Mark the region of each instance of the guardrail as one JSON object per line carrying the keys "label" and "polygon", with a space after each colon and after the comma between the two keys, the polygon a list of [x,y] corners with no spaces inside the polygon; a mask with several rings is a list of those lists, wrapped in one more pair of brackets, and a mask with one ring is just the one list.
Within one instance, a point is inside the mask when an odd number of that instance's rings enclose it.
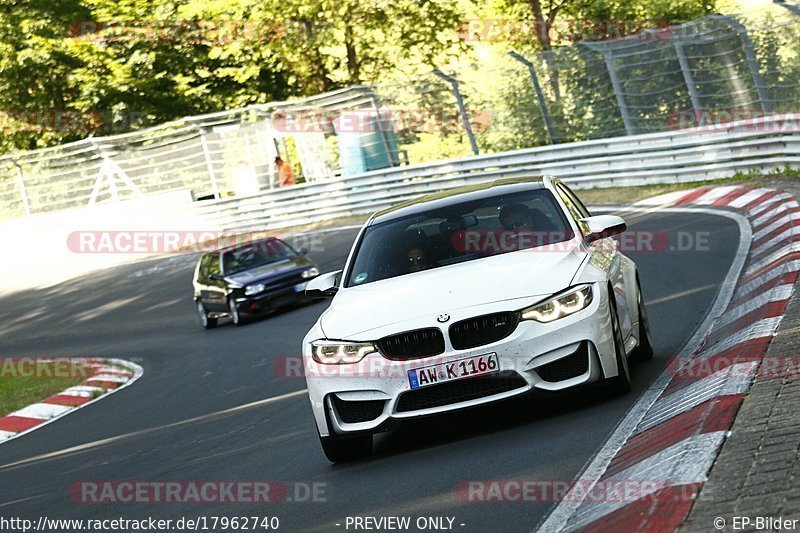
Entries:
{"label": "guardrail", "polygon": [[800,116],[777,115],[731,123],[723,132],[717,125],[711,131],[685,130],[562,144],[375,171],[333,181],[305,184],[265,192],[253,196],[194,203],[189,210],[220,230],[231,231],[280,228],[344,216],[369,213],[422,194],[490,180],[534,174],[547,174],[558,177],[576,188],[601,187],[686,182],[729,177],[740,171],[769,171],[790,166],[800,166]]}
{"label": "guardrail", "polygon": [[800,135],[796,134],[799,117],[785,131],[768,131],[790,122],[788,117],[775,116],[767,119],[734,123],[725,131],[678,131],[557,145],[370,172],[352,177],[275,189],[253,196],[193,202],[189,188],[112,203],[37,214],[0,223],[0,246],[26,258],[24,263],[11,263],[0,269],[0,292],[19,290],[23,287],[44,286],[141,258],[141,253],[77,253],[66,245],[76,232],[157,232],[162,231],[225,232],[268,231],[345,216],[367,214],[422,194],[503,178],[545,173],[559,177],[577,188],[660,183],[686,182],[731,176],[738,171],[766,171],[792,166],[800,167]]}

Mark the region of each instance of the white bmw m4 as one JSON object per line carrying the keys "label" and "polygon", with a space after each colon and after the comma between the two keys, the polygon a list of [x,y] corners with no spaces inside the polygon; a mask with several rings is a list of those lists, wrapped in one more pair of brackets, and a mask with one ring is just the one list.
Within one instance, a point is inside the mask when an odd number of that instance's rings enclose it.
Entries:
{"label": "white bmw m4", "polygon": [[331,304],[304,338],[302,350],[309,395],[324,453],[334,463],[370,455],[373,435],[400,421],[489,403],[536,390],[561,391],[605,379],[615,393],[630,390],[629,357],[650,358],[652,353],[648,324],[635,263],[618,251],[613,235],[626,231],[624,219],[608,215],[593,216],[566,185],[555,179],[537,176],[458,188],[412,200],[374,214],[361,228],[343,270],[322,275],[309,283],[306,294],[313,297],[332,297]]}

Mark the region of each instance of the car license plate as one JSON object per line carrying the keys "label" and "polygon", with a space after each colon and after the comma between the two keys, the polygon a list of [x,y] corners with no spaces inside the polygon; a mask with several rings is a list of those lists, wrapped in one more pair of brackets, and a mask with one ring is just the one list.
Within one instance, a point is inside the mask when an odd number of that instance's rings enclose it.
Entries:
{"label": "car license plate", "polygon": [[496,352],[477,356],[469,357],[445,362],[409,370],[408,375],[410,386],[414,389],[467,377],[476,376],[493,372],[499,369]]}
{"label": "car license plate", "polygon": [[305,290],[308,283],[309,282],[304,282],[294,286],[294,292],[301,292]]}

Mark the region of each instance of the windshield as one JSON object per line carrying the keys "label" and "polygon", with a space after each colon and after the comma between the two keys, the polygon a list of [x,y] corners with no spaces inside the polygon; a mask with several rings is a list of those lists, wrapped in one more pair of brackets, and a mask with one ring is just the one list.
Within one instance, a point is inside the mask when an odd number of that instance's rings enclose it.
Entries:
{"label": "windshield", "polygon": [[348,272],[345,286],[350,287],[389,278],[504,253],[542,246],[572,239],[573,233],[562,210],[549,190],[539,189],[521,193],[507,194],[470,201],[370,226],[364,233]]}
{"label": "windshield", "polygon": [[223,267],[225,275],[231,275],[252,269],[261,266],[283,260],[296,255],[293,249],[283,242],[276,239],[263,240],[238,247],[223,254]]}

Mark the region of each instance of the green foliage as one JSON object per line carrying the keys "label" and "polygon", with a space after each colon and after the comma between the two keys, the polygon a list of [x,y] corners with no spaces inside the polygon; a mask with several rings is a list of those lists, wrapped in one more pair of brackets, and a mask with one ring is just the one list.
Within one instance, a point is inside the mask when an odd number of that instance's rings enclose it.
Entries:
{"label": "green foliage", "polygon": [[[189,115],[315,94],[357,83],[373,84],[387,106],[401,109],[456,110],[448,85],[429,74],[434,67],[458,75],[470,113],[489,116],[490,125],[476,130],[481,151],[509,150],[549,143],[527,69],[504,55],[514,48],[535,62],[558,142],[625,133],[603,58],[583,47],[556,48],[539,55],[545,45],[557,47],[583,39],[604,39],[650,26],[688,21],[715,11],[718,0],[456,0],[19,0],[0,5],[0,112],[0,149],[4,152],[48,146],[81,138],[138,128]],[[651,53],[652,63],[617,65],[627,91],[644,95],[642,102],[632,98],[635,123],[644,131],[663,129],[664,116],[687,105],[688,97],[672,48],[668,41]],[[785,27],[752,35],[775,108],[794,109],[800,96],[800,34]],[[527,22],[534,33],[537,15],[554,27],[549,45],[530,34],[499,42],[465,43],[456,31],[462,21],[478,18]],[[415,162],[470,153],[461,126],[437,132],[398,131],[398,138]],[[724,97],[704,100],[706,107],[737,107],[728,79],[730,72],[716,63],[721,51],[709,46],[707,68],[700,62],[694,66],[712,73],[700,80],[709,92]],[[54,125],[47,112],[74,113],[64,128]],[[655,62],[666,74],[652,76]],[[740,52],[731,58],[742,65]]]}
{"label": "green foliage", "polygon": [[[6,112],[0,142],[0,150],[36,148],[85,137],[89,133],[101,134],[152,124],[184,116],[317,93],[357,83],[376,82],[398,74],[413,76],[447,59],[463,48],[454,29],[461,17],[459,10],[446,0],[382,0],[375,2],[352,0],[109,0],[27,0],[0,7],[0,103]],[[29,113],[69,110],[82,114],[85,128],[54,128]],[[20,110],[29,112],[20,119]]]}

